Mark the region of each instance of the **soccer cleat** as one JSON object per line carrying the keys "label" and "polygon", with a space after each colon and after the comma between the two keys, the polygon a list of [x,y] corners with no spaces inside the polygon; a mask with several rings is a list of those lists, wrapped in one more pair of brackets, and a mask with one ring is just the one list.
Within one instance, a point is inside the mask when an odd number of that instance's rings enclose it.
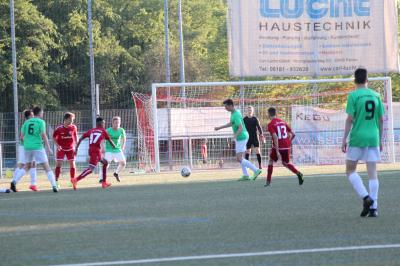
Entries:
{"label": "soccer cleat", "polygon": [[366,196],[365,198],[364,196],[363,203],[363,209],[360,215],[362,217],[368,216],[367,215],[370,211],[370,207],[373,205],[374,201],[370,196]]}
{"label": "soccer cleat", "polygon": [[263,172],[261,171],[263,170],[259,169],[255,171],[253,175],[252,180],[256,180],[258,176]]}
{"label": "soccer cleat", "polygon": [[9,189],[5,189],[5,193],[10,193],[12,191]]}
{"label": "soccer cleat", "polygon": [[377,209],[370,209],[369,212],[368,217],[378,217],[378,214]]}
{"label": "soccer cleat", "polygon": [[263,186],[266,187],[267,187],[271,185],[271,182],[267,181],[265,185]]}
{"label": "soccer cleat", "polygon": [[38,189],[36,185],[30,185],[29,188],[30,189],[33,191],[37,192],[38,190]]}
{"label": "soccer cleat", "polygon": [[99,179],[99,180],[100,185],[103,181],[103,179]]}
{"label": "soccer cleat", "polygon": [[299,183],[299,185],[302,185],[304,182],[304,178],[302,173],[300,172],[299,172],[295,175],[297,175]]}
{"label": "soccer cleat", "polygon": [[16,190],[16,185],[14,181],[12,183],[11,181],[10,190],[14,192],[18,192],[17,188]]}
{"label": "soccer cleat", "polygon": [[52,189],[54,193],[55,193],[59,192],[59,188],[58,190],[57,186],[53,186]]}
{"label": "soccer cleat", "polygon": [[72,186],[74,190],[77,190],[77,182],[78,182],[76,178],[72,178],[71,181]]}
{"label": "soccer cleat", "polygon": [[103,189],[111,186],[111,184],[106,182],[102,182],[102,187]]}
{"label": "soccer cleat", "polygon": [[113,174],[117,181],[120,182],[119,174],[115,172],[113,173],[115,174]]}
{"label": "soccer cleat", "polygon": [[237,180],[240,181],[249,181],[250,180],[249,176],[247,176],[243,175],[242,177]]}

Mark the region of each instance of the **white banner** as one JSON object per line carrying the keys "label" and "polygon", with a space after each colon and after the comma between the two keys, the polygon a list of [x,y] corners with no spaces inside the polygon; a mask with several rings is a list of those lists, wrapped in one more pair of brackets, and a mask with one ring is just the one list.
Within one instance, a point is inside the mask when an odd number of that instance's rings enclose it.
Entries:
{"label": "white banner", "polygon": [[216,131],[213,128],[229,123],[230,119],[230,113],[225,110],[224,107],[195,107],[193,108],[170,108],[170,119],[168,119],[168,109],[164,108],[157,110],[158,118],[158,130],[160,139],[168,139],[168,121],[171,120],[171,125],[170,129],[171,137],[175,139],[191,137],[195,138],[208,137],[220,137],[233,136],[232,128],[227,128],[222,130]]}
{"label": "white banner", "polygon": [[252,76],[324,76],[352,74],[356,68],[361,66],[367,68],[370,73],[378,73],[399,72],[396,4],[395,0],[228,0],[229,8],[228,28],[230,61],[230,74],[237,77]]}

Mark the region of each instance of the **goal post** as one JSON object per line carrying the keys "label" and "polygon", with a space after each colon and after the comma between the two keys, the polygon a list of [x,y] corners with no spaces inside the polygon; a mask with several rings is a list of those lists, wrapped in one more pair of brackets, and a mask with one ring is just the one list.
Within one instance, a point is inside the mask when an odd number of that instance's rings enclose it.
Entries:
{"label": "goal post", "polygon": [[[223,108],[222,101],[228,98],[233,99],[237,108],[245,115],[246,107],[252,105],[255,109],[255,114],[260,121],[265,134],[268,121],[267,109],[272,106],[277,107],[279,116],[289,123],[296,134],[292,149],[293,161],[299,165],[339,165],[344,163],[344,155],[339,151],[344,130],[345,108],[348,93],[354,89],[353,78],[341,79],[292,80],[182,83],[162,83],[152,84],[152,93],[142,107],[146,106],[138,124],[138,138],[142,145],[138,145],[138,153],[143,155],[142,164],[152,171],[157,172],[169,170],[176,170],[183,166],[190,166],[195,169],[229,168],[238,166],[234,160],[234,146],[233,135],[230,128],[214,132],[214,127],[228,123],[230,114]],[[396,158],[394,119],[390,77],[369,78],[369,87],[380,93],[385,106],[384,139],[384,151],[382,155],[383,162],[395,162]],[[268,137],[266,143],[261,145],[263,161],[266,162],[272,138]],[[207,158],[203,158],[202,145],[207,146]]]}

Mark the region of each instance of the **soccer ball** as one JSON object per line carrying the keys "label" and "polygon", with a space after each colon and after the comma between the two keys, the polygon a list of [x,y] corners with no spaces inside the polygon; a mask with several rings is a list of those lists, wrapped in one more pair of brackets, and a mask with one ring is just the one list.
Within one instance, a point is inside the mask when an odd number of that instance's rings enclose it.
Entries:
{"label": "soccer ball", "polygon": [[185,177],[186,178],[190,176],[191,172],[190,168],[188,167],[184,167],[181,169],[181,173],[182,177]]}

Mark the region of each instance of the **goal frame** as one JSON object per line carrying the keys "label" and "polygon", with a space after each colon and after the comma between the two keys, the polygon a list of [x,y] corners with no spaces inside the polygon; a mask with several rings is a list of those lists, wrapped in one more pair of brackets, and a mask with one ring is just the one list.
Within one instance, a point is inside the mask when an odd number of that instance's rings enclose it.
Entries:
{"label": "goal frame", "polygon": [[[154,138],[155,164],[155,172],[160,174],[160,160],[158,122],[157,93],[157,88],[179,87],[183,88],[188,87],[208,87],[212,86],[216,87],[225,86],[234,86],[257,85],[274,85],[307,84],[335,83],[346,82],[352,82],[355,80],[351,78],[337,78],[335,79],[317,79],[297,80],[293,79],[289,80],[277,80],[255,81],[242,81],[220,82],[200,82],[178,83],[153,83],[152,86],[151,101],[153,116]],[[375,77],[367,79],[370,81],[380,81],[387,82],[387,90],[386,88],[388,111],[388,124],[390,149],[389,153],[393,163],[395,160],[394,131],[392,96],[392,83],[391,78],[386,76],[387,77]]]}

